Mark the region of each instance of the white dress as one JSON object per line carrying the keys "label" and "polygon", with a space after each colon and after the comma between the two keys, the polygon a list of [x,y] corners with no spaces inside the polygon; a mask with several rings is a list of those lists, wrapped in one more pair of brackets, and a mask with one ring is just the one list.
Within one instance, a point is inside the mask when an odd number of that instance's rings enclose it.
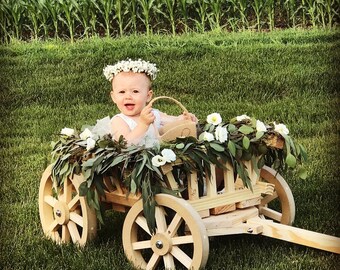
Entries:
{"label": "white dress", "polygon": [[[161,121],[160,114],[159,110],[155,109],[152,110],[152,111],[155,117],[154,124],[150,125],[147,131],[143,137],[143,138],[136,144],[141,146],[143,145],[147,148],[149,148],[159,144],[159,137],[158,130],[161,126]],[[120,117],[127,124],[130,129],[131,130],[132,130],[137,127],[137,122],[133,119],[121,113],[116,115],[111,119],[113,119],[116,117]]]}
{"label": "white dress", "polygon": [[[91,132],[99,137],[109,134],[114,135],[112,131],[111,124],[112,120],[116,117],[120,117],[128,126],[132,130],[137,126],[137,122],[128,116],[121,113],[113,116],[111,120],[108,116],[104,118],[97,121],[96,125],[92,128]],[[149,126],[149,128],[142,139],[136,145],[144,146],[148,148],[152,147],[159,144],[159,137],[158,130],[161,126],[161,119],[159,110],[153,109],[152,111],[155,117],[155,120],[153,124]]]}

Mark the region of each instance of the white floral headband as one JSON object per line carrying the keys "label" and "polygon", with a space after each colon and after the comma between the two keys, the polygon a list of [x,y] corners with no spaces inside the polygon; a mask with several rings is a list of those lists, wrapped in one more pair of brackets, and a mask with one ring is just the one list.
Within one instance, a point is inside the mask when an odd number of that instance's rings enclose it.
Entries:
{"label": "white floral headband", "polygon": [[107,65],[103,70],[104,76],[105,76],[107,80],[112,81],[113,77],[119,73],[122,72],[144,73],[149,76],[151,80],[155,80],[158,70],[156,67],[156,64],[151,63],[147,61],[145,61],[140,59],[136,60],[127,59],[129,60],[124,60],[119,62],[114,65]]}

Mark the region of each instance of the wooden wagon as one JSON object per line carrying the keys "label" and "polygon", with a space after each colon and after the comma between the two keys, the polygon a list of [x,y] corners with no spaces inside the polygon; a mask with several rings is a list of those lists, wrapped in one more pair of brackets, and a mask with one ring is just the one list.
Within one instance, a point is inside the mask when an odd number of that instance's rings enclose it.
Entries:
{"label": "wooden wagon", "polygon": [[[198,186],[197,172],[193,171],[187,175],[187,189],[178,197],[165,194],[159,194],[154,197],[157,203],[155,212],[156,228],[155,233],[151,233],[143,210],[143,202],[140,194],[130,194],[119,180],[113,176],[106,176],[104,180],[107,190],[102,201],[108,204],[115,210],[121,212],[127,212],[122,231],[123,248],[127,257],[135,267],[145,269],[156,269],[160,267],[167,269],[173,269],[180,265],[188,269],[199,269],[205,267],[209,253],[209,237],[236,234],[253,234],[266,236],[340,254],[340,238],[292,227],[295,215],[295,205],[292,193],[284,178],[270,167],[264,166],[258,174],[251,161],[244,161],[253,188],[246,187],[230,163],[226,163],[223,172],[224,189],[219,191],[216,182],[215,164],[211,164],[211,174],[205,178],[204,190]],[[45,171],[41,179],[39,194],[39,208],[40,218],[44,234],[57,243],[73,242],[82,246],[95,237],[97,230],[97,220],[94,210],[88,206],[86,198],[79,195],[79,186],[85,180],[82,174],[66,178],[62,187],[58,190],[59,194],[53,194],[53,181],[51,171],[51,165]],[[181,165],[180,160],[163,165],[161,169],[165,179],[165,185],[174,190],[178,190],[178,182],[174,178],[175,167]]]}

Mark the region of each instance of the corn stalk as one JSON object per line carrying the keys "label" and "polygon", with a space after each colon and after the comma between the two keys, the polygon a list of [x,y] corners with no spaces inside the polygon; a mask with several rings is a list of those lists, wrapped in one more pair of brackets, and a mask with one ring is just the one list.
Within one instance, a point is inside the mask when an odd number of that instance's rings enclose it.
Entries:
{"label": "corn stalk", "polygon": [[47,0],[45,4],[46,8],[47,16],[52,23],[53,27],[54,34],[54,38],[58,38],[59,36],[59,15],[61,12],[60,8],[60,4],[58,0]]}
{"label": "corn stalk", "polygon": [[275,25],[275,0],[267,0],[266,2],[265,9],[268,17],[268,21],[269,29],[272,30],[274,29]]}
{"label": "corn stalk", "polygon": [[317,5],[317,1],[313,0],[306,0],[306,5],[307,3],[306,9],[311,21],[313,27],[314,29],[317,25],[318,17],[317,10],[318,12]]}
{"label": "corn stalk", "polygon": [[[3,26],[6,31],[7,35],[10,39],[13,38],[19,39],[21,38],[22,30],[23,20],[25,17],[25,1],[20,0],[16,1],[6,0],[2,0],[1,6],[2,12],[3,10],[4,15],[7,19]],[[10,29],[8,30],[5,29]]]}
{"label": "corn stalk", "polygon": [[184,26],[184,32],[187,33],[189,29],[188,23],[189,19],[189,14],[188,7],[193,4],[192,0],[180,0],[179,5],[179,6],[181,13],[181,17],[183,18],[182,23]]}
{"label": "corn stalk", "polygon": [[209,0],[210,9],[210,13],[208,14],[208,18],[211,30],[220,31],[221,31],[221,21],[223,14],[223,0]]}
{"label": "corn stalk", "polygon": [[256,22],[257,30],[260,31],[261,29],[261,19],[263,11],[264,5],[264,1],[262,0],[253,0],[255,1],[251,2],[251,5],[254,11],[256,18]]}
{"label": "corn stalk", "polygon": [[237,10],[242,23],[242,29],[245,30],[249,25],[247,17],[247,4],[248,6],[247,0],[229,0],[230,4],[231,3],[235,10]]}
{"label": "corn stalk", "polygon": [[150,24],[151,20],[151,14],[155,0],[138,0],[138,3],[141,8],[141,15],[138,15],[145,27],[147,36],[149,36],[152,31]]}
{"label": "corn stalk", "polygon": [[175,8],[176,0],[163,0],[165,4],[166,8],[166,12],[164,14],[162,11],[162,13],[168,20],[170,24],[171,28],[172,35],[174,35],[176,34],[175,17]]}
{"label": "corn stalk", "polygon": [[104,29],[106,37],[110,37],[111,33],[110,28],[112,18],[111,14],[113,10],[114,3],[113,0],[97,0],[99,1],[98,8],[103,18],[105,24],[101,23],[100,24]]}
{"label": "corn stalk", "polygon": [[74,41],[75,25],[77,15],[76,11],[79,9],[78,5],[80,4],[74,0],[59,0],[60,8],[61,12],[63,13],[59,15],[59,20],[63,22],[67,28],[69,33],[69,36],[72,43]]}
{"label": "corn stalk", "polygon": [[91,32],[95,31],[96,17],[96,9],[99,9],[95,0],[82,0],[75,6],[77,11],[75,15],[77,19],[82,26],[84,30],[83,35],[88,39],[89,35],[90,30]]}
{"label": "corn stalk", "polygon": [[205,26],[208,16],[208,2],[205,0],[198,0],[198,6],[196,6],[195,10],[196,10],[198,17],[198,19],[194,19],[195,24],[198,31],[203,33],[205,30]]}

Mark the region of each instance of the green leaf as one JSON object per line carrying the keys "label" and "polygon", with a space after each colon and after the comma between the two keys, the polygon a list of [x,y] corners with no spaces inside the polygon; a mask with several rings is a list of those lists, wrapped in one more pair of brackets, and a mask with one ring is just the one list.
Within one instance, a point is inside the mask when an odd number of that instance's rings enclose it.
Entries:
{"label": "green leaf", "polygon": [[258,170],[259,169],[260,169],[265,165],[265,161],[264,156],[261,156],[257,163]]}
{"label": "green leaf", "polygon": [[228,148],[231,153],[235,158],[236,155],[236,148],[235,143],[229,140],[228,143]]}
{"label": "green leaf", "polygon": [[301,167],[300,167],[298,171],[298,175],[301,179],[305,180],[307,177],[307,170],[305,168]]}
{"label": "green leaf", "polygon": [[250,145],[250,141],[248,137],[246,136],[244,136],[242,140],[243,146],[245,149],[248,149]]}
{"label": "green leaf", "polygon": [[228,124],[228,132],[231,133],[237,130],[236,126],[232,124]]}
{"label": "green leaf", "polygon": [[286,158],[286,162],[289,167],[294,168],[296,165],[296,158],[290,153],[289,153]]}
{"label": "green leaf", "polygon": [[185,143],[180,143],[176,145],[176,148],[179,149],[183,149],[185,145],[183,144]]}
{"label": "green leaf", "polygon": [[254,130],[252,127],[246,125],[242,125],[239,129],[239,133],[240,132],[246,135],[251,133],[255,131]]}
{"label": "green leaf", "polygon": [[79,186],[79,196],[85,196],[87,193],[88,189],[86,181],[82,182]]}
{"label": "green leaf", "polygon": [[225,148],[219,144],[215,143],[210,143],[210,147],[211,147],[215,150],[219,152],[224,152]]}
{"label": "green leaf", "polygon": [[137,187],[135,182],[134,179],[131,179],[130,186],[130,192],[134,194],[136,193]]}
{"label": "green leaf", "polygon": [[258,139],[262,138],[262,137],[264,134],[264,132],[262,131],[258,132],[256,132],[256,137],[257,141]]}

